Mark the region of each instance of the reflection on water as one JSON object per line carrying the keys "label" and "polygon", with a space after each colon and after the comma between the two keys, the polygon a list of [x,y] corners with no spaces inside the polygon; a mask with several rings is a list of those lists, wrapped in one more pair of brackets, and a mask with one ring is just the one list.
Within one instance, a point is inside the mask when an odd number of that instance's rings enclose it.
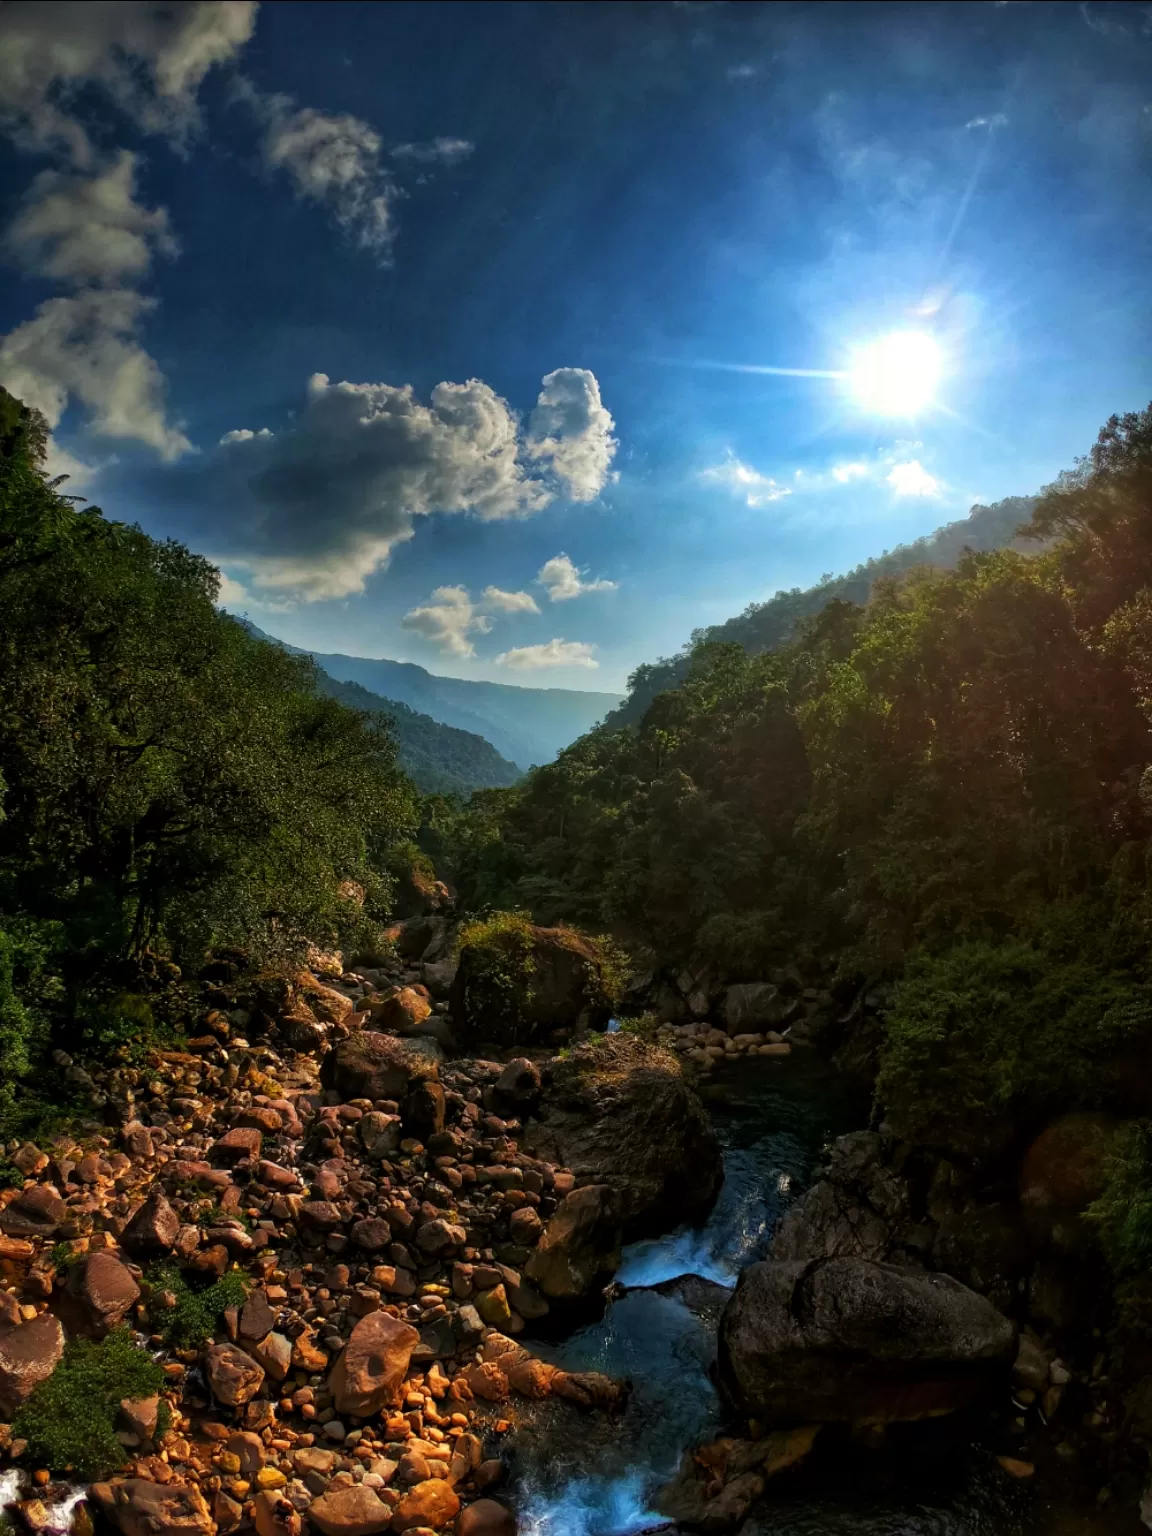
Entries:
{"label": "reflection on water", "polygon": [[[655,1492],[674,1472],[685,1447],[722,1429],[720,1406],[710,1379],[720,1292],[709,1286],[667,1284],[689,1273],[728,1287],[743,1266],[763,1256],[782,1212],[810,1183],[821,1148],[833,1136],[867,1123],[868,1103],[857,1087],[832,1075],[809,1053],[782,1062],[743,1063],[734,1071],[722,1067],[705,1091],[725,1152],[725,1184],[706,1226],[628,1247],[617,1279],[630,1290],[597,1321],[560,1342],[531,1342],[538,1354],[572,1370],[596,1369],[634,1384],[622,1418],[579,1418],[563,1405],[545,1403],[528,1410],[512,1446],[516,1499],[525,1536],[633,1536],[667,1526],[652,1507]],[[1006,1479],[990,1451],[973,1443],[973,1426],[954,1420],[896,1431],[881,1455],[825,1435],[807,1464],[774,1487],[762,1513],[741,1528],[741,1536],[1120,1536],[1143,1528],[1126,1518],[1076,1515],[1044,1502],[1033,1487]]]}

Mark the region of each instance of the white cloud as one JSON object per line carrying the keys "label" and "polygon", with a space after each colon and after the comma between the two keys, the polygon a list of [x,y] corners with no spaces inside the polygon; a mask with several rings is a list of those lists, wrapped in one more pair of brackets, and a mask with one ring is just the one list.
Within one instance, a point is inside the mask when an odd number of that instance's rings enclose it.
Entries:
{"label": "white cloud", "polygon": [[219,586],[217,600],[219,604],[235,607],[250,601],[250,595],[242,583],[235,580],[223,572],[219,572]]}
{"label": "white cloud", "polygon": [[547,591],[551,601],[567,601],[591,592],[614,590],[617,584],[608,580],[583,581],[583,574],[565,553],[547,560],[538,573],[537,580]]}
{"label": "white cloud", "polygon": [[188,439],[166,419],[163,379],[155,360],[140,346],[136,336],[142,319],[155,302],[135,293],[116,289],[89,289],[73,295],[50,299],[40,306],[33,317],[0,340],[0,382],[27,404],[41,410],[52,428],[58,424],[69,401],[73,397],[88,409],[92,431],[105,437],[136,440],[154,448],[166,459],[172,459],[191,448]]}
{"label": "white cloud", "polygon": [[871,473],[871,467],[866,463],[859,460],[832,467],[831,475],[838,484],[845,484],[857,479],[868,478]]}
{"label": "white cloud", "polygon": [[264,123],[263,154],[267,166],[288,173],[299,197],[329,209],[339,227],[359,246],[385,256],[392,236],[392,204],[398,193],[383,162],[383,145],[379,134],[366,122],[349,114],[327,114],[310,107],[298,108],[287,95],[263,95],[249,84],[238,90]]}
{"label": "white cloud", "polygon": [[533,597],[525,591],[506,591],[493,586],[489,586],[484,589],[483,598],[486,606],[494,611],[505,613],[539,613],[539,608]]}
{"label": "white cloud", "polygon": [[902,496],[937,497],[940,493],[940,482],[925,469],[918,460],[911,460],[906,462],[895,464],[884,478],[896,494]]}
{"label": "white cloud", "polygon": [[965,128],[971,130],[985,128],[991,131],[1006,127],[1008,123],[1008,118],[1003,112],[989,115],[975,117],[966,122]]}
{"label": "white cloud", "polygon": [[155,485],[156,494],[182,506],[200,547],[213,549],[229,566],[246,568],[257,587],[291,593],[300,602],[343,597],[362,590],[367,577],[387,562],[393,546],[412,536],[414,518],[431,513],[463,513],[492,521],[532,515],[554,499],[557,488],[526,448],[519,421],[507,402],[482,380],[438,384],[425,405],[410,386],[332,381],[318,373],[310,382],[303,408],[281,432],[235,430],[205,460],[165,474]]}
{"label": "white cloud", "polygon": [[761,507],[791,494],[790,488],[780,486],[776,480],[757,471],[729,452],[727,459],[721,464],[708,467],[701,471],[698,478],[705,483],[725,486],[735,494],[741,495],[748,507]]}
{"label": "white cloud", "polygon": [[135,200],[136,156],[123,150],[112,163],[90,175],[48,169],[36,177],[4,239],[6,253],[29,272],[69,284],[112,284],[142,277],[148,272],[154,249],[166,255],[176,255],[177,249],[164,208],[148,209]]}
{"label": "white cloud", "polygon": [[475,149],[473,143],[465,139],[446,136],[439,136],[429,141],[415,142],[400,144],[390,151],[392,158],[422,164],[433,164],[454,165],[471,155]]}
{"label": "white cloud", "polygon": [[597,668],[599,664],[594,657],[595,645],[554,638],[545,643],[515,648],[497,655],[495,659],[498,663],[514,669],[527,670],[561,667]]}
{"label": "white cloud", "polygon": [[209,69],[232,59],[252,35],[257,7],[255,0],[163,0],[56,0],[49,6],[34,0],[10,0],[0,7],[0,119],[23,146],[61,151],[77,166],[90,165],[94,152],[84,128],[68,110],[76,93],[88,84],[100,84],[143,129],[181,139],[197,125],[196,93]]}
{"label": "white cloud", "polygon": [[488,633],[492,622],[477,611],[466,589],[460,586],[446,586],[435,589],[429,603],[411,610],[402,617],[401,627],[418,634],[447,654],[465,658],[475,655],[474,647],[468,636],[473,633]]}
{"label": "white cloud", "polygon": [[569,498],[577,502],[592,501],[603,490],[618,443],[611,435],[615,422],[602,403],[598,382],[590,370],[579,368],[560,368],[546,375],[528,426],[528,452],[535,458],[549,462],[554,473],[564,483]]}

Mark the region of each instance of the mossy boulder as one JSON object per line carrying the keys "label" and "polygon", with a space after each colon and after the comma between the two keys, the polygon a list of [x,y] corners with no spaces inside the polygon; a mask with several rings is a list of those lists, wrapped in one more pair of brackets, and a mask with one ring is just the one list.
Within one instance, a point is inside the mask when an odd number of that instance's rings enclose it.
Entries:
{"label": "mossy boulder", "polygon": [[526,1141],[536,1152],[573,1170],[580,1185],[606,1185],[613,1191],[625,1242],[660,1233],[686,1222],[702,1219],[713,1204],[724,1176],[720,1145],[698,1094],[685,1077],[680,1061],[670,1052],[631,1034],[621,1033],[596,1038],[549,1064],[537,1120],[529,1124]]}
{"label": "mossy boulder", "polygon": [[520,914],[499,913],[488,919],[464,924],[459,935],[459,962],[449,1001],[453,1020],[462,1039],[520,1046],[558,1029],[583,1026],[600,1031],[607,1024],[620,980],[620,963],[607,942],[568,927],[542,928]]}

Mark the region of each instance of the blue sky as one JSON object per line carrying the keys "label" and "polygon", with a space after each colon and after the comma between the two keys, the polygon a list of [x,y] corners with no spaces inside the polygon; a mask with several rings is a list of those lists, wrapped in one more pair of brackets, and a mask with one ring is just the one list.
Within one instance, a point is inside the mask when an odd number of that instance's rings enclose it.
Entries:
{"label": "blue sky", "polygon": [[[1152,397],[1149,290],[1152,279],[1152,10],[1128,4],[504,4],[16,4],[0,8],[0,219],[6,264],[0,294],[0,380],[51,415],[59,464],[109,512],[186,541],[222,564],[227,605],[303,646],[420,661],[436,672],[541,686],[621,688],[630,669],[781,587],[808,584],[1002,496],[1033,491],[1087,449],[1105,417]],[[893,417],[854,387],[867,343],[911,331],[934,340],[943,375],[919,411]]]}

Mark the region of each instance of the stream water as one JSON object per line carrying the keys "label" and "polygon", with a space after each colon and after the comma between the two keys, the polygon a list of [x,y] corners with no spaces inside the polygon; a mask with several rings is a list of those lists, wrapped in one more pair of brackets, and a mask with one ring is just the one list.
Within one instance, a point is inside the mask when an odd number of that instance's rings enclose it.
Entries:
{"label": "stream water", "polygon": [[[787,1060],[722,1067],[705,1091],[725,1153],[725,1182],[708,1223],[627,1248],[617,1278],[628,1292],[608,1306],[602,1318],[562,1340],[530,1341],[535,1352],[570,1370],[597,1370],[633,1382],[628,1405],[620,1420],[563,1418],[546,1405],[518,1425],[509,1448],[524,1536],[635,1536],[644,1531],[672,1530],[654,1510],[654,1493],[675,1471],[685,1447],[723,1430],[722,1410],[710,1376],[720,1311],[741,1267],[764,1256],[781,1213],[809,1185],[823,1148],[833,1136],[865,1124],[868,1107],[858,1088],[833,1074],[806,1051]],[[822,1443],[804,1467],[771,1484],[760,1514],[747,1521],[740,1536],[1122,1536],[1144,1528],[1126,1517],[1079,1513],[1059,1494],[1007,1478],[981,1437],[983,1425],[956,1419],[894,1432],[882,1454],[843,1441]]]}

